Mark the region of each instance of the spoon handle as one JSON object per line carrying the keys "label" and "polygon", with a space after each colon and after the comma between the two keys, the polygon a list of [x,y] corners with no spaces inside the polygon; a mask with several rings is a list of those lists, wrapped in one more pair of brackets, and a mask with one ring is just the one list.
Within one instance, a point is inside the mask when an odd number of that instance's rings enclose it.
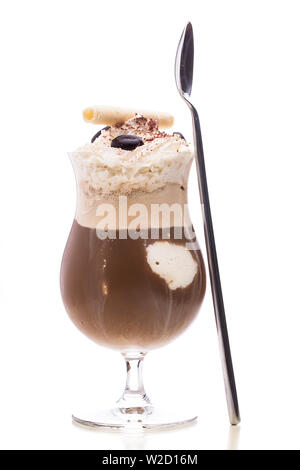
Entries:
{"label": "spoon handle", "polygon": [[191,103],[188,103],[192,114],[194,139],[197,172],[199,189],[202,206],[205,238],[212,292],[215,315],[220,351],[227,403],[230,422],[233,426],[240,422],[239,408],[231,354],[223,298],[217,255],[210,205],[205,166],[202,138],[199,117],[197,111]]}

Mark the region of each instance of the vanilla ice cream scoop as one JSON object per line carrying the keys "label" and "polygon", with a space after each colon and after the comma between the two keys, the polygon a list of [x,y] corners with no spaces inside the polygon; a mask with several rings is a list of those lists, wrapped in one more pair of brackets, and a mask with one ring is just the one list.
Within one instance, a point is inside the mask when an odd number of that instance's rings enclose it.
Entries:
{"label": "vanilla ice cream scoop", "polygon": [[153,272],[163,279],[164,279],[170,289],[173,290],[180,288],[184,288],[191,284],[198,270],[198,266],[190,252],[186,247],[165,241],[158,241],[146,247],[147,255],[147,261]]}

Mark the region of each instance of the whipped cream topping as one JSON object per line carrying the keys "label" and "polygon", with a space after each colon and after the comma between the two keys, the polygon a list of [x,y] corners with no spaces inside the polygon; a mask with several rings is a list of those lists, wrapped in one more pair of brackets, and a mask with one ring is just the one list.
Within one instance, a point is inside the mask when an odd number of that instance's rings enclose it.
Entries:
{"label": "whipped cream topping", "polygon": [[[163,187],[168,183],[185,184],[193,157],[193,154],[188,144],[177,134],[171,135],[159,130],[156,121],[137,115],[120,126],[115,126],[101,132],[100,136],[93,142],[80,147],[70,155],[76,172],[78,183],[86,195],[105,194],[115,193],[124,194],[139,190],[150,192]],[[133,150],[124,150],[120,148],[111,147],[111,142],[114,138],[125,134],[132,134],[141,138],[144,144]]]}

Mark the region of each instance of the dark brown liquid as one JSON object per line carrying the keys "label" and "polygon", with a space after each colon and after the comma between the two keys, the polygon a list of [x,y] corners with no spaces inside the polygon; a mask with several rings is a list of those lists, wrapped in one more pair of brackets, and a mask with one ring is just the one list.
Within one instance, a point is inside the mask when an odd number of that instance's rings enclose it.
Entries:
{"label": "dark brown liquid", "polygon": [[[61,271],[61,288],[63,300],[67,311],[72,320],[81,331],[97,343],[124,351],[134,350],[145,351],[169,342],[186,329],[195,317],[203,300],[205,289],[205,270],[202,256],[199,250],[190,252],[198,265],[197,273],[188,287],[171,290],[164,279],[152,271],[146,257],[146,247],[157,240],[129,239],[116,239],[99,240],[95,229],[83,227],[74,221],[64,254]],[[185,245],[186,239],[174,240],[174,228],[170,233],[169,243]]]}

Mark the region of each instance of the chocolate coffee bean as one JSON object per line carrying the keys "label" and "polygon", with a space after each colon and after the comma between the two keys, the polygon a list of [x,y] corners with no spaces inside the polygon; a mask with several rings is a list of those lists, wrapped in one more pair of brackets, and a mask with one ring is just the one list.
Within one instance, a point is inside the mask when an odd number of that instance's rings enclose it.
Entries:
{"label": "chocolate coffee bean", "polygon": [[137,147],[143,145],[144,145],[144,143],[142,139],[135,135],[120,135],[112,140],[111,145],[111,147],[120,148],[124,150],[133,150]]}
{"label": "chocolate coffee bean", "polygon": [[185,137],[179,132],[173,132],[173,135],[177,135],[184,140],[185,140]]}
{"label": "chocolate coffee bean", "polygon": [[102,131],[105,130],[111,129],[109,128],[112,126],[107,126],[103,128],[99,131],[92,137],[91,142],[92,143],[100,136]]}

